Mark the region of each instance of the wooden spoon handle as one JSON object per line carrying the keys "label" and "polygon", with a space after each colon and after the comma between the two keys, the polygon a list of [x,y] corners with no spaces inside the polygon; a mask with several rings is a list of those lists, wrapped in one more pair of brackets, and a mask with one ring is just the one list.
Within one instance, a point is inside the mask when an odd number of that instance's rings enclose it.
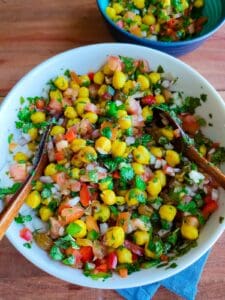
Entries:
{"label": "wooden spoon handle", "polygon": [[204,157],[200,156],[196,149],[192,146],[187,146],[185,150],[185,154],[190,160],[195,162],[198,166],[213,178],[219,185],[225,189],[225,174],[222,173],[220,169],[213,165],[206,159]]}
{"label": "wooden spoon handle", "polygon": [[17,191],[15,195],[13,195],[10,201],[9,205],[6,206],[3,210],[0,215],[0,240],[2,239],[5,233],[19,211],[25,200],[29,192],[31,191],[32,187],[32,181],[38,179],[42,173],[48,161],[48,157],[46,152],[43,152],[38,163],[37,164],[36,168],[33,173],[28,177],[26,181],[21,188]]}

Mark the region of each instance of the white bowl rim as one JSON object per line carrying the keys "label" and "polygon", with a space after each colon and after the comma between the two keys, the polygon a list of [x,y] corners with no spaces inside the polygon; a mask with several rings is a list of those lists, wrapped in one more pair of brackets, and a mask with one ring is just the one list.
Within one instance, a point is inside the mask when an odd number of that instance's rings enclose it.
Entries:
{"label": "white bowl rim", "polygon": [[[179,61],[179,64],[186,68],[201,79],[213,93],[217,95],[218,101],[220,101],[225,111],[225,104],[222,98],[211,84],[199,73],[194,69],[182,61],[167,54],[154,49],[150,49],[144,46],[125,43],[101,43],[97,44],[93,44],[79,47],[75,48],[65,51],[53,56],[46,60],[36,66],[19,80],[10,91],[5,98],[3,102],[0,106],[0,115],[3,108],[7,103],[12,93],[16,90],[18,86],[22,85],[29,77],[33,75],[40,70],[46,65],[55,61],[70,53],[72,53],[83,48],[87,48],[91,49],[97,47],[101,48],[108,47],[110,51],[110,47],[127,47],[134,48],[139,51],[140,54],[142,49],[146,49],[150,52],[155,53],[162,57],[168,58],[173,61]],[[40,262],[37,258],[28,253],[30,252],[25,250],[25,248],[21,245],[17,243],[13,236],[13,232],[9,230],[6,234],[7,237],[13,246],[27,259],[32,263],[47,273],[53,276],[73,284],[77,284],[88,287],[92,288],[109,289],[120,289],[136,287],[140,287],[140,281],[136,280],[135,282],[130,283],[123,279],[120,281],[124,284],[114,285],[108,285],[106,281],[102,283],[98,281],[90,280],[90,284],[87,285],[81,282],[77,282],[73,279],[60,273],[55,274],[51,268],[51,266],[47,266],[45,262]],[[209,238],[206,245],[203,247],[202,251],[200,251],[193,257],[187,261],[183,262],[182,266],[178,264],[177,268],[165,271],[164,275],[159,278],[152,279],[146,278],[143,280],[141,280],[141,286],[157,282],[170,277],[180,272],[186,268],[190,266],[206,253],[214,244],[219,238],[222,234],[225,229],[225,222],[223,222],[215,234]],[[134,274],[138,274],[138,272]]]}

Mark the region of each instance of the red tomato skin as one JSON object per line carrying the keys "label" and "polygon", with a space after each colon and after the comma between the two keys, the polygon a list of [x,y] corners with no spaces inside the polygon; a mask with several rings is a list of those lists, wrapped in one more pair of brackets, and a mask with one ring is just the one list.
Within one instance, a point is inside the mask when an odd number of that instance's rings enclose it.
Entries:
{"label": "red tomato skin", "polygon": [[107,264],[109,269],[115,269],[117,265],[118,261],[117,256],[115,252],[112,252],[108,254],[107,259]]}
{"label": "red tomato skin", "polygon": [[186,132],[193,135],[197,133],[198,132],[200,127],[198,122],[196,118],[195,117],[195,116],[188,114],[184,115],[181,116],[182,123],[182,127],[184,130]]}
{"label": "red tomato skin", "polygon": [[92,261],[93,257],[93,251],[91,246],[83,246],[80,248],[81,260],[84,263]]}
{"label": "red tomato skin", "polygon": [[150,95],[143,97],[141,101],[143,105],[151,105],[155,104],[156,100],[155,101],[155,96],[151,95]]}
{"label": "red tomato skin", "polygon": [[144,254],[144,249],[141,247],[127,240],[125,240],[124,244],[126,248],[130,250],[133,253],[139,256],[143,256]]}
{"label": "red tomato skin", "polygon": [[90,203],[91,198],[90,197],[90,193],[86,184],[84,183],[82,183],[80,191],[80,200],[81,204],[85,207],[87,207]]}
{"label": "red tomato skin", "polygon": [[214,200],[206,200],[208,201],[204,206],[202,209],[202,214],[205,218],[209,218],[207,217],[212,213],[217,210],[218,206],[218,203]]}
{"label": "red tomato skin", "polygon": [[22,228],[20,231],[20,237],[25,240],[29,242],[30,241],[32,240],[32,232],[29,230],[31,229],[29,229],[25,227],[26,228]]}

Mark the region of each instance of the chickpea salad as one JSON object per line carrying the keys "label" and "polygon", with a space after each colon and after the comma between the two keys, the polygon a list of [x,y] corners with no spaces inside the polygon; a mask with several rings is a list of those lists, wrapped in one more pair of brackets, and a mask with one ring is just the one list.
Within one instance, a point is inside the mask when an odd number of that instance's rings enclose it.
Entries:
{"label": "chickpea salad", "polygon": [[119,27],[138,37],[153,40],[157,40],[167,42],[173,42],[186,39],[194,36],[202,31],[204,25],[207,21],[207,17],[203,16],[202,12],[204,5],[204,0],[128,0],[110,0],[106,10],[107,16]]}
{"label": "chickpea salad", "polygon": [[7,204],[32,170],[34,159],[42,134],[49,124],[53,125],[47,143],[48,163],[39,179],[32,182],[32,189],[27,197],[25,207],[29,207],[29,214],[19,214],[14,220],[21,225],[20,235],[25,247],[30,248],[34,242],[48,253],[51,258],[73,268],[82,269],[85,276],[89,276],[94,279],[106,279],[115,272],[124,278],[130,274],[143,268],[159,267],[176,268],[175,259],[195,246],[201,230],[208,218],[218,207],[218,184],[176,149],[176,140],[182,137],[178,129],[174,130],[165,120],[158,119],[155,115],[155,106],[165,110],[178,120],[197,150],[212,163],[219,164],[224,161],[225,149],[202,134],[201,127],[206,125],[206,120],[195,114],[195,110],[207,100],[207,96],[203,94],[198,97],[190,97],[175,89],[174,84],[178,79],[163,70],[162,65],[156,70],[152,70],[147,61],[120,56],[109,56],[103,66],[95,72],[79,75],[75,71],[69,70],[48,82],[48,88],[45,95],[25,99],[21,97],[21,106],[16,124],[19,134],[17,138],[11,134],[8,138],[9,148],[13,161],[9,168],[8,176],[15,182],[11,187],[0,188],[0,198]]}

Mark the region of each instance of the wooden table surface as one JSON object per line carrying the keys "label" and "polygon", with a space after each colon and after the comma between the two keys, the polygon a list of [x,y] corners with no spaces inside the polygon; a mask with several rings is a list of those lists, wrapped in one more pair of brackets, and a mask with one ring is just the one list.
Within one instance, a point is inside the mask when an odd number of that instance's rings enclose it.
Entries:
{"label": "wooden table surface", "polygon": [[[0,0],[0,102],[12,87],[25,73],[44,60],[62,51],[83,45],[104,42],[113,42],[114,40],[109,33],[98,11],[94,0],[73,1],[69,0],[19,0]],[[51,300],[64,299],[95,299],[99,300],[106,299],[122,299],[115,291],[111,290],[106,291],[84,288],[61,281],[48,275],[31,264],[11,246],[5,237],[0,246],[0,300],[23,299],[46,299]],[[225,26],[198,50],[181,58],[207,78],[225,99]],[[211,253],[200,281],[197,299],[206,300],[217,300],[225,299],[224,287],[225,283],[225,254],[224,250],[225,238],[225,233],[215,245]],[[152,300],[177,300],[181,298],[161,287]]]}

